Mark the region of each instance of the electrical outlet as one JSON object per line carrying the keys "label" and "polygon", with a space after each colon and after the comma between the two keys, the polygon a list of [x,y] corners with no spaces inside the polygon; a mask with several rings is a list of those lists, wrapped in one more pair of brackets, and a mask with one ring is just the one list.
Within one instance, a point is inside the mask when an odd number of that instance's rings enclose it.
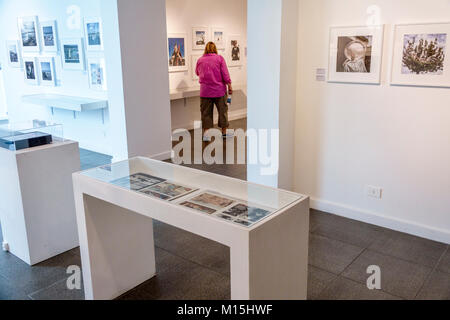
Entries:
{"label": "electrical outlet", "polygon": [[370,197],[372,197],[377,199],[381,199],[382,197],[382,188],[368,185],[367,187],[366,185],[366,195]]}

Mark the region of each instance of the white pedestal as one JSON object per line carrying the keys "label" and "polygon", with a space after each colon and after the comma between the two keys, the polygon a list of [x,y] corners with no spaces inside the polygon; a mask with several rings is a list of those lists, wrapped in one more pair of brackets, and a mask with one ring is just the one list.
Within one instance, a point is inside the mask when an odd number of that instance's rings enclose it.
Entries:
{"label": "white pedestal", "polygon": [[0,219],[4,241],[8,244],[10,252],[30,265],[34,265],[78,246],[78,239],[71,178],[71,174],[80,170],[78,142],[66,141],[18,151],[11,151],[0,148]]}
{"label": "white pedestal", "polygon": [[282,202],[284,198],[295,194],[263,187],[258,190],[255,186],[242,181],[195,170],[156,162],[141,158],[137,158],[127,163],[119,164],[119,168],[97,170],[92,175],[80,173],[73,174],[75,198],[81,253],[85,295],[86,299],[114,299],[154,276],[156,272],[152,219],[177,227],[228,246],[231,254],[231,298],[235,300],[284,299],[307,299],[308,238],[309,234],[309,198],[295,195],[295,200],[288,204],[269,217],[248,228],[222,221],[205,214],[195,212],[177,204],[160,200],[110,184],[92,177],[96,175],[115,175],[118,170],[124,174],[142,172],[166,178],[170,175],[184,181],[189,181],[192,187],[210,189],[219,186],[223,192],[230,191],[230,196],[243,195],[247,192],[257,191],[253,198],[261,196],[267,198],[273,194],[273,200]]}

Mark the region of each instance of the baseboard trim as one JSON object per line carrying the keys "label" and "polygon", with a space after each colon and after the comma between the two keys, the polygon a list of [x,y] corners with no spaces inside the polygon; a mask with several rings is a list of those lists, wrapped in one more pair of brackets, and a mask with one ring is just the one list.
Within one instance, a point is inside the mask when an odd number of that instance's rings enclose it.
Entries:
{"label": "baseboard trim", "polygon": [[390,217],[373,212],[337,203],[315,198],[311,198],[311,208],[314,209],[338,215],[344,217],[387,228],[393,230],[440,242],[450,244],[450,231],[445,230],[424,225],[401,219]]}
{"label": "baseboard trim", "polygon": [[[230,111],[228,115],[229,121],[231,121],[248,118],[247,117],[247,109],[238,109],[240,110]],[[183,129],[190,130],[194,130],[194,121],[191,122],[187,123],[184,124],[184,125],[173,127],[172,130]],[[218,122],[218,116],[215,112],[214,120],[214,124]],[[199,122],[202,120],[194,120]]]}

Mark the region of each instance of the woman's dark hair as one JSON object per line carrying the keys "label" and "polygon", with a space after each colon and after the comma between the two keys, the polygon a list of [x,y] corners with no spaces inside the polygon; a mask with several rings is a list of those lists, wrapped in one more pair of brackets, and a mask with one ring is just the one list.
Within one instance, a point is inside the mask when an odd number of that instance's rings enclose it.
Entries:
{"label": "woman's dark hair", "polygon": [[205,48],[205,50],[204,54],[218,54],[218,51],[216,46],[214,42],[208,42]]}

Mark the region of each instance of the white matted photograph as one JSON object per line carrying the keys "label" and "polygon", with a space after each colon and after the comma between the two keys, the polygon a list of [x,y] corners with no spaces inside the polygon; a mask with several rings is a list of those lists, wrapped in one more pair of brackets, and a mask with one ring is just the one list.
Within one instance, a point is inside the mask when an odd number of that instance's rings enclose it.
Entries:
{"label": "white matted photograph", "polygon": [[200,54],[193,54],[191,57],[191,65],[192,79],[195,81],[199,80],[199,78],[196,73],[196,68],[198,60],[204,55]]}
{"label": "white matted photograph", "polygon": [[105,91],[107,90],[105,61],[104,58],[88,58],[88,64],[89,82],[90,88],[94,90]]}
{"label": "white matted photograph", "polygon": [[22,66],[22,61],[19,41],[15,40],[8,40],[10,41],[6,41],[7,59],[10,66],[16,68],[21,68]]}
{"label": "white matted photograph", "polygon": [[57,29],[56,20],[53,20],[49,21],[45,21],[40,23],[41,38],[42,48],[44,52],[54,52],[54,53],[58,52],[58,46]]}
{"label": "white matted photograph", "polygon": [[186,57],[187,52],[186,41],[186,34],[168,34],[168,58],[169,72],[181,72],[188,71],[188,65]]}
{"label": "white matted photograph", "polygon": [[37,16],[32,16],[30,17],[19,17],[18,20],[19,36],[20,36],[22,48],[23,52],[40,52],[40,44],[39,27],[38,29],[39,23]]}
{"label": "white matted photograph", "polygon": [[37,58],[33,57],[25,57],[23,58],[24,70],[24,75],[25,83],[32,85],[39,85],[38,66],[37,62]]}
{"label": "white matted photograph", "polygon": [[67,70],[76,70],[83,71],[85,70],[85,66],[83,46],[83,40],[80,38],[68,38],[66,39],[62,39],[61,43],[62,61],[63,68]]}
{"label": "white matted photograph", "polygon": [[445,87],[450,87],[450,23],[443,23],[441,24],[422,24],[400,25],[395,25],[395,34],[393,50],[393,58],[391,74],[391,84],[395,85]]}
{"label": "white matted photograph", "polygon": [[56,86],[56,76],[54,58],[52,57],[40,57],[38,60],[39,72],[39,76],[40,84],[44,86]]}
{"label": "white matted photograph", "polygon": [[86,46],[86,51],[103,51],[103,33],[102,22],[100,18],[84,18],[84,27]]}
{"label": "white matted photograph", "polygon": [[198,26],[192,28],[192,37],[193,35],[192,44],[192,49],[195,50],[204,50],[206,45],[209,41],[209,28],[204,26]]}
{"label": "white matted photograph", "polygon": [[361,27],[332,27],[330,31],[329,65],[328,80],[330,82],[365,83],[370,84],[380,84],[381,78],[381,69],[384,29],[384,25],[379,26]]}
{"label": "white matted photograph", "polygon": [[218,50],[225,50],[226,46],[226,39],[225,30],[224,28],[216,27],[212,27],[211,30],[211,34],[212,40],[215,44]]}
{"label": "white matted photograph", "polygon": [[228,37],[227,46],[227,59],[226,59],[229,67],[235,67],[242,66],[242,61],[244,53],[243,51],[244,49],[240,35],[231,35]]}

